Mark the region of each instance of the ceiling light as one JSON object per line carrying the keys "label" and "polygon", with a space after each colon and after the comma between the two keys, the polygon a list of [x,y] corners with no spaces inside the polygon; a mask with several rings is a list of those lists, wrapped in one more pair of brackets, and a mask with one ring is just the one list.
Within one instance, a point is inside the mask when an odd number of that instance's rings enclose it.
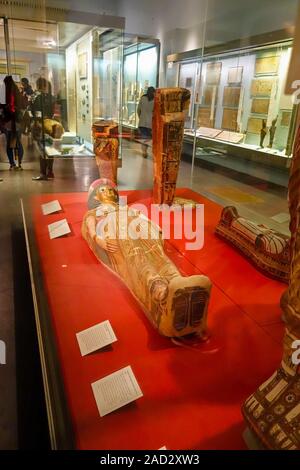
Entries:
{"label": "ceiling light", "polygon": [[42,43],[44,47],[51,48],[55,47],[57,45],[55,40],[51,39],[43,41],[43,43]]}

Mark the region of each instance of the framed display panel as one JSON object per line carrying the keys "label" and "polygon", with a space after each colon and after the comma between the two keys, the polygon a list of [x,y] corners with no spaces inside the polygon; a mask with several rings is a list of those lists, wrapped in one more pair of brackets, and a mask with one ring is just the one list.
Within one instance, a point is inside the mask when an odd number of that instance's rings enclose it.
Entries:
{"label": "framed display panel", "polygon": [[185,88],[190,91],[191,97],[189,106],[185,121],[185,127],[188,128],[192,127],[193,113],[193,108],[192,104],[195,86],[196,86],[195,80],[196,76],[197,64],[196,62],[189,62],[181,65],[179,71],[179,77],[178,83],[179,87]]}
{"label": "framed display panel", "polygon": [[87,71],[87,53],[85,52],[78,55],[78,74],[80,79],[86,79],[87,77],[88,72]]}
{"label": "framed display panel", "polygon": [[218,85],[220,81],[222,66],[222,62],[210,62],[212,63],[207,63],[206,68],[206,84],[211,85]]}
{"label": "framed display panel", "polygon": [[202,104],[202,105],[209,106],[211,106],[214,98],[216,97],[217,89],[217,87],[213,85],[206,85],[203,87]]}
{"label": "framed display panel", "polygon": [[265,119],[251,117],[248,121],[247,132],[258,134],[260,134],[261,131],[263,126],[263,122]]}
{"label": "framed display panel", "polygon": [[268,78],[264,79],[260,78],[255,78],[252,80],[251,89],[251,95],[254,96],[267,96],[271,96],[272,90],[276,83],[276,79],[272,78]]}
{"label": "framed display panel", "polygon": [[242,66],[239,66],[235,67],[230,67],[228,70],[228,76],[227,81],[229,85],[237,85],[241,83],[242,82],[243,72],[243,68]]}
{"label": "framed display panel", "polygon": [[185,87],[188,88],[192,87],[193,82],[193,78],[191,77],[187,77],[185,80]]}
{"label": "framed display panel", "polygon": [[268,99],[260,98],[262,99],[257,98],[253,98],[252,103],[251,109],[251,113],[258,114],[265,114],[267,115],[269,110],[270,100]]}
{"label": "framed display panel", "polygon": [[281,111],[281,115],[280,126],[285,127],[290,127],[292,112],[288,110],[286,111]]}
{"label": "framed display panel", "polygon": [[[14,76],[28,77],[29,73],[29,62],[23,61],[25,60],[20,60],[16,59],[11,65],[11,69],[13,72]],[[0,74],[7,75],[7,68],[6,61],[2,59],[0,59]]]}
{"label": "framed display panel", "polygon": [[224,87],[223,98],[223,106],[226,107],[238,107],[239,105],[240,98],[241,92],[241,87],[230,87],[226,86]]}
{"label": "framed display panel", "polygon": [[222,129],[232,131],[236,131],[237,129],[237,121],[238,111],[235,109],[228,108],[224,108],[223,110],[222,125]]}
{"label": "framed display panel", "polygon": [[198,127],[204,127],[213,128],[214,126],[214,119],[211,119],[211,110],[210,108],[206,108],[198,107],[198,115],[197,117]]}
{"label": "framed display panel", "polygon": [[258,75],[277,74],[279,69],[280,57],[277,55],[273,56],[259,57],[256,58],[255,67],[255,74]]}

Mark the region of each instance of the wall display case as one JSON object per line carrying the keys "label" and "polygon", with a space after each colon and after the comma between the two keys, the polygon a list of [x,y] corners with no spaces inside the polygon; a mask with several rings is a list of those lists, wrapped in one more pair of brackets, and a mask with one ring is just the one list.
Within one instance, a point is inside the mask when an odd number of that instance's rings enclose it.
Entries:
{"label": "wall display case", "polygon": [[92,125],[95,120],[102,119],[113,119],[119,121],[121,105],[121,86],[123,42],[123,34],[121,30],[114,29],[105,31],[101,28],[94,27],[83,36],[70,45],[66,50],[68,112],[69,130],[90,146],[92,142]]}
{"label": "wall display case", "polygon": [[[10,41],[0,47],[0,69],[6,73],[0,75],[0,90],[1,102],[5,102],[5,89],[3,81],[8,72],[12,73],[14,79],[19,86],[20,78],[26,78],[33,90],[28,103],[29,119],[25,129],[37,151],[47,157],[93,157],[92,124],[96,119],[120,119],[121,100],[122,96],[121,87],[123,48],[123,29],[94,26],[94,18],[87,14],[86,18],[90,23],[86,24],[57,21],[46,22],[38,21],[13,20],[13,29],[10,20],[6,20]],[[9,44],[13,45],[14,50],[10,53],[14,60],[8,60],[6,56]],[[42,114],[53,121],[51,127],[41,118]],[[26,42],[29,35],[33,35],[31,46]],[[47,110],[44,103],[49,103]],[[43,99],[39,98],[42,93]]]}
{"label": "wall display case", "polygon": [[188,73],[192,100],[189,114],[186,119],[185,140],[191,142],[196,138],[195,157],[203,153],[203,149],[207,148],[226,153],[273,164],[283,167],[287,167],[287,157],[291,156],[295,125],[298,109],[293,105],[292,98],[284,94],[285,81],[292,49],[292,41],[287,39],[273,44],[255,46],[248,49],[235,49],[218,48],[223,51],[210,55],[209,50],[199,51],[199,58],[184,60],[184,54],[169,56],[167,60],[173,64],[167,70],[172,69],[175,62],[179,63],[178,78],[174,85],[186,86]]}
{"label": "wall display case", "polygon": [[153,39],[149,40],[143,39],[144,40],[135,39],[134,43],[124,47],[123,83],[123,95],[122,118],[122,123],[126,126],[137,128],[138,124],[137,107],[141,97],[147,90],[149,86],[157,87],[158,83],[159,46],[159,41]]}
{"label": "wall display case", "polygon": [[[193,63],[184,63],[180,65],[179,74],[179,81],[178,86],[189,90],[191,94],[191,100],[190,104],[186,118],[185,124],[187,128],[192,126],[192,97],[194,92],[195,84],[196,68],[197,64]],[[206,86],[204,94],[204,99],[205,103],[210,104],[212,101],[213,91],[213,87],[210,86]],[[205,112],[205,109],[202,114],[202,121],[205,123],[209,125],[210,114]]]}
{"label": "wall display case", "polygon": [[94,30],[93,35],[93,65],[94,69],[93,80],[93,86],[95,91],[94,95],[93,108],[94,121],[99,119],[112,120],[119,122],[121,118],[122,82],[123,39],[123,32],[119,30],[109,30],[104,33]]}

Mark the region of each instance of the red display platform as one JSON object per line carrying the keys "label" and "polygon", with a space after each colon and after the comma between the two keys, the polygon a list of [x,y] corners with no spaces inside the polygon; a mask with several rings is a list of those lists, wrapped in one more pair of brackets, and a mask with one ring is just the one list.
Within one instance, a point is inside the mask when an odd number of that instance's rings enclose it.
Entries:
{"label": "red display platform", "polygon": [[[170,240],[165,243],[166,252],[185,275],[204,273],[212,279],[213,285],[208,314],[208,323],[211,339],[196,350],[174,345],[171,340],[160,336],[150,325],[138,304],[124,285],[96,259],[81,236],[81,222],[86,209],[87,193],[66,193],[35,196],[31,204],[37,247],[39,253],[44,285],[51,314],[68,407],[70,411],[76,447],[82,449],[158,449],[164,445],[169,449],[246,449],[242,437],[244,425],[240,409],[243,402],[277,367],[281,358],[283,327],[280,317],[279,299],[286,286],[263,275],[236,251],[214,235],[214,229],[220,217],[221,207],[189,189],[177,190],[178,196],[196,200],[205,205],[205,244],[201,251],[185,251],[184,240]],[[131,366],[143,392],[144,397],[102,418],[99,415],[92,391],[91,383],[127,365]],[[75,333],[107,319],[110,321],[118,339],[111,348],[81,357]],[[66,217],[73,232],[67,236],[50,241],[46,225]],[[122,191],[122,195],[128,195],[128,203],[141,202],[149,206],[152,202],[151,191]],[[42,215],[41,204],[58,198],[64,212],[46,216]]]}

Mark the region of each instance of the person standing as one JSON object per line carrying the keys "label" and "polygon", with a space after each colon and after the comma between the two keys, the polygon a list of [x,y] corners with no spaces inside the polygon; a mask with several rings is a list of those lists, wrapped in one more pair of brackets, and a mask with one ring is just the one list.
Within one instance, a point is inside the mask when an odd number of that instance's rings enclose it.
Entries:
{"label": "person standing", "polygon": [[30,84],[28,79],[25,77],[24,76],[21,80],[21,84],[22,94],[23,94],[28,98],[30,98],[33,94],[34,92]]}
{"label": "person standing", "polygon": [[40,153],[40,175],[32,178],[35,181],[40,181],[54,178],[53,169],[53,158],[48,158],[45,153],[45,126],[44,124],[46,119],[52,119],[54,106],[54,98],[52,95],[52,89],[51,84],[45,77],[39,77],[36,82],[36,92],[32,95],[31,110],[34,122],[32,130],[33,136],[38,145]]}
{"label": "person standing", "polygon": [[[34,93],[34,92],[30,84],[28,79],[26,77],[22,77],[24,78],[21,78],[21,93],[26,100],[28,105]],[[31,121],[31,117],[29,112],[28,109],[26,109],[23,116],[22,127],[22,134],[29,135],[30,133]]]}
{"label": "person standing", "polygon": [[[6,91],[6,104],[4,108],[5,119],[5,123],[4,127],[6,136],[6,149],[8,158],[10,165],[10,170],[14,169],[18,169],[22,170],[22,161],[24,152],[21,137],[22,122],[27,104],[27,100],[20,92],[12,77],[13,76],[6,76],[4,80]],[[15,156],[18,163],[18,167],[15,162]]]}
{"label": "person standing", "polygon": [[146,94],[142,96],[138,105],[137,112],[139,119],[139,133],[143,141],[142,146],[142,153],[144,158],[147,158],[148,143],[152,138],[152,119],[154,104],[155,88],[151,86],[147,90]]}

